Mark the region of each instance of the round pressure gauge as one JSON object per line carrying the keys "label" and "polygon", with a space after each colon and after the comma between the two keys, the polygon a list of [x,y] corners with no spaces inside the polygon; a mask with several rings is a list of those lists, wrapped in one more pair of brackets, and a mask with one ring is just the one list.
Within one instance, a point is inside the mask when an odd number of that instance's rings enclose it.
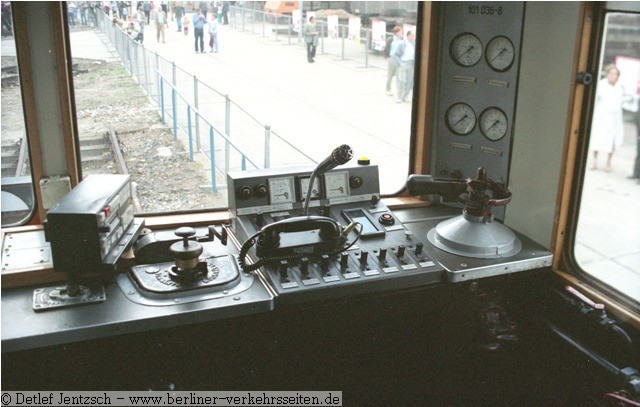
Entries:
{"label": "round pressure gauge", "polygon": [[483,50],[481,42],[474,34],[468,33],[463,33],[456,36],[452,41],[450,45],[450,53],[453,60],[459,65],[465,67],[469,67],[475,65],[481,59]]}
{"label": "round pressure gauge", "polygon": [[477,119],[475,113],[471,107],[465,103],[457,103],[448,108],[446,115],[446,124],[450,131],[458,135],[468,135],[475,128]]}
{"label": "round pressure gauge", "polygon": [[497,36],[489,41],[486,48],[485,57],[488,64],[493,70],[500,72],[507,71],[513,64],[515,57],[515,51],[513,43],[506,36]]}
{"label": "round pressure gauge", "polygon": [[508,124],[508,120],[506,114],[500,109],[496,107],[489,107],[482,112],[480,116],[480,129],[483,135],[490,140],[495,141],[499,140],[507,134]]}
{"label": "round pressure gauge", "polygon": [[295,199],[293,177],[282,177],[278,178],[270,178],[268,181],[269,187],[270,205],[278,204],[293,203]]}

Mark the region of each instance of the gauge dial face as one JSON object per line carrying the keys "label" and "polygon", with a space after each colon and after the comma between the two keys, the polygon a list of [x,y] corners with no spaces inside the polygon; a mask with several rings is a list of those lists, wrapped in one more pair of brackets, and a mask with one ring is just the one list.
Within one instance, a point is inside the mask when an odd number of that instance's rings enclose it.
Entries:
{"label": "gauge dial face", "polygon": [[481,113],[480,120],[480,129],[483,135],[490,140],[495,141],[499,140],[507,134],[508,126],[508,120],[506,114],[500,109],[496,107],[489,107]]}
{"label": "gauge dial face", "polygon": [[341,171],[339,172],[332,172],[324,174],[325,194],[326,198],[330,199],[335,198],[346,197],[350,195],[349,186],[348,171]]}
{"label": "gauge dial face", "polygon": [[506,36],[497,36],[491,39],[486,48],[485,57],[488,64],[493,70],[500,72],[507,71],[513,64],[515,57],[515,49],[513,43]]}
{"label": "gauge dial face", "polygon": [[[308,190],[310,177],[306,177],[304,178],[300,178],[299,181],[300,189],[299,187],[300,195],[300,200],[302,201],[306,199]],[[320,198],[320,189],[319,178],[315,178],[314,180],[310,198],[312,200]]]}
{"label": "gauge dial face", "polygon": [[468,135],[475,128],[477,119],[475,113],[471,107],[464,103],[457,103],[448,108],[446,115],[446,123],[449,130],[458,135]]}
{"label": "gauge dial face", "polygon": [[450,53],[453,60],[459,65],[466,67],[474,66],[482,58],[483,48],[479,38],[470,33],[463,33],[456,36],[452,41],[450,45]]}
{"label": "gauge dial face", "polygon": [[293,177],[281,177],[279,178],[271,178],[268,180],[269,188],[270,204],[276,204],[293,203],[295,199],[294,190],[294,184]]}

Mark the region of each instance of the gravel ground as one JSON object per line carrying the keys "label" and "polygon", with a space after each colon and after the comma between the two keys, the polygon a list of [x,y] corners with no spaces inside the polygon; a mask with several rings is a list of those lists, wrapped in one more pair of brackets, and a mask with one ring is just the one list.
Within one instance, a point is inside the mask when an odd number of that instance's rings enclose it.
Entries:
{"label": "gravel ground", "polygon": [[[109,130],[110,125],[115,129],[125,161],[135,187],[140,213],[169,212],[226,206],[226,198],[212,193],[208,175],[210,171],[198,162],[189,162],[187,151],[182,143],[174,140],[170,128],[163,124],[156,108],[119,62],[108,63],[101,61],[74,59],[79,71],[74,77],[77,120],[80,138],[102,138]],[[23,132],[22,109],[19,87],[15,85],[2,86],[2,136],[3,142],[9,139],[18,139]],[[83,161],[83,176],[94,173],[116,173],[116,167],[113,161]],[[2,58],[2,66],[15,65],[15,58]]]}

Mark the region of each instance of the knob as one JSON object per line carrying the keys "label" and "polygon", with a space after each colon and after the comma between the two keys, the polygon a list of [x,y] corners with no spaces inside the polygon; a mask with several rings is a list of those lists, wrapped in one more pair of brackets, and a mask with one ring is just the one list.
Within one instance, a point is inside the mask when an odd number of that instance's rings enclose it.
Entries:
{"label": "knob", "polygon": [[397,255],[400,259],[401,258],[404,256],[405,252],[405,246],[403,245],[399,245],[397,249]]}
{"label": "knob", "polygon": [[303,275],[303,276],[307,276],[308,274],[309,259],[306,257],[302,257],[300,261],[301,261],[300,265],[300,269]]}
{"label": "knob", "polygon": [[256,196],[259,197],[264,197],[266,196],[268,192],[268,188],[266,185],[262,184],[259,184],[261,185],[256,186],[255,191]]}
{"label": "knob", "polygon": [[340,264],[342,269],[346,269],[348,266],[348,253],[344,252],[340,254]]}
{"label": "knob", "polygon": [[423,249],[423,245],[424,245],[422,242],[418,242],[416,243],[415,254],[421,254]]}
{"label": "knob", "polygon": [[253,194],[252,190],[249,186],[243,185],[245,186],[242,186],[238,189],[237,194],[238,198],[244,200],[251,198]]}
{"label": "knob", "polygon": [[368,256],[368,252],[366,251],[362,251],[360,257],[360,262],[362,265],[366,265],[367,263]]}
{"label": "knob", "polygon": [[258,212],[255,217],[255,222],[258,227],[260,227],[264,226],[265,222],[264,215],[260,212]]}
{"label": "knob", "polygon": [[364,182],[362,178],[358,176],[351,176],[350,179],[350,187],[356,189],[362,186]]}
{"label": "knob", "polygon": [[326,204],[321,207],[320,212],[322,216],[329,216],[330,214],[330,209],[331,209],[330,205],[329,205]]}
{"label": "knob", "polygon": [[287,278],[288,265],[289,265],[288,261],[286,260],[282,260],[280,261],[279,270],[278,269],[280,276],[283,280]]}
{"label": "knob", "polygon": [[386,255],[387,249],[381,248],[379,252],[379,253],[378,257],[380,261],[385,261],[386,257]]}
{"label": "knob", "polygon": [[187,227],[180,227],[175,232],[176,235],[182,238],[182,241],[173,243],[170,247],[170,252],[175,261],[177,268],[181,270],[193,269],[197,266],[199,257],[203,250],[202,245],[196,241],[190,240],[188,239],[196,234],[195,228]]}

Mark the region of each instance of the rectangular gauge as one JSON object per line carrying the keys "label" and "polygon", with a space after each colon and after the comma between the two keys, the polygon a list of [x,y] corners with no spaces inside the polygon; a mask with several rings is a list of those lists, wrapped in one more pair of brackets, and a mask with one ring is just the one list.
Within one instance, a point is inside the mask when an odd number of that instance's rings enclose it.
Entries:
{"label": "rectangular gauge", "polygon": [[324,174],[324,178],[325,196],[328,199],[348,197],[350,195],[349,184],[349,176],[348,171],[339,171],[337,172],[331,172]]}
{"label": "rectangular gauge", "polygon": [[[298,196],[300,202],[304,202],[307,197],[308,190],[310,177],[309,176],[305,177],[298,177]],[[313,200],[317,200],[321,198],[321,179],[317,176],[314,181],[310,199]]]}
{"label": "rectangular gauge", "polygon": [[268,180],[270,203],[271,205],[286,204],[292,203],[295,201],[294,184],[294,178],[291,176],[287,177],[269,178]]}

